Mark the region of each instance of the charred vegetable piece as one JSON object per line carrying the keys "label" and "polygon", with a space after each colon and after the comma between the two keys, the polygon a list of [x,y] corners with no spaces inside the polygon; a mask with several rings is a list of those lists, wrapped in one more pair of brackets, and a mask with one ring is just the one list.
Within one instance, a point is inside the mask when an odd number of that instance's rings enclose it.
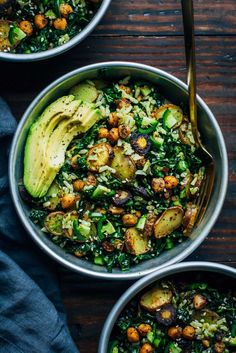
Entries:
{"label": "charred vegetable piece", "polygon": [[11,22],[4,20],[0,20],[0,51],[11,51],[9,50],[13,47],[9,40],[9,36],[10,28],[11,28],[10,26]]}
{"label": "charred vegetable piece", "polygon": [[166,236],[172,233],[172,232],[180,227],[182,223],[184,211],[183,211],[182,207],[178,206],[173,206],[164,211],[157,221],[155,222],[154,229],[154,236],[157,238],[161,238]]}
{"label": "charred vegetable piece", "polygon": [[164,306],[171,303],[171,302],[173,295],[172,291],[170,289],[166,288],[154,287],[154,288],[150,290],[144,294],[143,295],[140,300],[140,305],[141,307],[149,312],[154,312]]}
{"label": "charred vegetable piece", "polygon": [[64,212],[63,212],[57,211],[59,212],[53,212],[49,214],[46,218],[44,223],[45,227],[50,234],[57,235],[63,235],[63,230],[62,223],[64,215]]}
{"label": "charred vegetable piece", "polygon": [[90,149],[88,154],[87,161],[87,166],[89,170],[95,172],[99,172],[100,167],[104,166],[109,164],[110,160],[110,154],[109,147],[107,143],[99,143],[101,144],[97,144]]}
{"label": "charred vegetable piece", "polygon": [[113,200],[114,204],[118,206],[121,205],[125,204],[126,202],[132,198],[132,196],[130,192],[126,190],[117,190],[115,196],[114,195]]}
{"label": "charred vegetable piece", "polygon": [[118,179],[127,181],[131,181],[133,180],[135,176],[136,168],[134,161],[128,156],[124,154],[124,151],[122,147],[115,147],[114,150],[114,157],[111,163],[111,167],[115,169],[116,171],[115,175]]}
{"label": "charred vegetable piece", "polygon": [[16,46],[20,41],[26,37],[26,34],[18,27],[14,24],[10,26],[10,29],[8,37],[9,41],[10,42],[12,46]]}
{"label": "charred vegetable piece", "polygon": [[201,321],[202,320],[207,323],[212,324],[213,324],[220,318],[218,314],[216,312],[206,309],[202,310],[198,310],[195,312],[194,313],[192,319],[193,317],[193,320]]}
{"label": "charred vegetable piece", "polygon": [[171,104],[166,104],[162,106],[158,109],[158,110],[155,117],[158,119],[163,118],[163,127],[169,129],[176,128],[180,126],[183,120],[183,113],[181,108],[175,105]]}
{"label": "charred vegetable piece", "polygon": [[182,223],[184,228],[184,232],[183,230],[184,235],[188,236],[191,232],[194,226],[198,213],[198,207],[195,205],[191,203],[189,203],[185,212]]}
{"label": "charred vegetable piece", "polygon": [[150,150],[151,146],[151,144],[149,136],[146,134],[139,134],[133,133],[131,137],[131,144],[134,150],[139,153],[139,154],[144,155]]}
{"label": "charred vegetable piece", "polygon": [[167,304],[168,305],[164,305],[161,309],[156,312],[156,319],[158,323],[166,326],[172,325],[176,318],[176,310],[173,305]]}
{"label": "charred vegetable piece", "polygon": [[127,229],[125,233],[125,244],[127,252],[128,252],[134,255],[140,255],[145,253],[149,251],[148,240],[147,238],[144,238],[136,228],[132,227],[132,228]]}

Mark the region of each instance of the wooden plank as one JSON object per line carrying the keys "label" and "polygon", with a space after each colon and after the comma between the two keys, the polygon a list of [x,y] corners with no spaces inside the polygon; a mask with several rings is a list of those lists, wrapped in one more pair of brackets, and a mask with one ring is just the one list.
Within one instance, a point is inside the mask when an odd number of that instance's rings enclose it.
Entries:
{"label": "wooden plank", "polygon": [[[107,13],[98,28],[94,33],[102,35],[142,35],[177,35],[182,34],[182,25],[181,2],[178,0],[170,0],[166,1],[160,0],[152,0],[140,1],[132,0],[128,1],[124,0],[117,1],[113,0],[111,5]],[[199,34],[236,34],[236,9],[234,0],[210,0],[206,1],[198,0],[194,0],[196,33]]]}

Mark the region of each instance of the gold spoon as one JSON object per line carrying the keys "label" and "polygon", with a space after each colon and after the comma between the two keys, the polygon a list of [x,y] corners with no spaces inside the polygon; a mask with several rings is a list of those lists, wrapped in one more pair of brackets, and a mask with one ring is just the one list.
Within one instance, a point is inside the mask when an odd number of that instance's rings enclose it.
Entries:
{"label": "gold spoon", "polygon": [[196,90],[196,73],[195,50],[194,27],[194,19],[193,0],[181,0],[184,32],[185,47],[185,51],[187,71],[187,80],[189,96],[189,107],[190,121],[191,123],[193,136],[197,147],[196,151],[199,156],[203,162],[205,167],[205,177],[200,189],[199,195],[196,204],[198,208],[197,225],[201,221],[203,217],[210,199],[215,177],[215,164],[212,156],[203,145],[201,141],[200,136],[198,129],[197,122]]}

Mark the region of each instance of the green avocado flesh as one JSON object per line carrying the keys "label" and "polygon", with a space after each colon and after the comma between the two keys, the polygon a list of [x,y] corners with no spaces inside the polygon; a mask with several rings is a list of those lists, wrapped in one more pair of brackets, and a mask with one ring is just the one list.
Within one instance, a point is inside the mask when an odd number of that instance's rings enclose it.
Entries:
{"label": "green avocado flesh", "polygon": [[100,111],[94,107],[91,103],[83,103],[72,95],[68,95],[58,99],[47,107],[39,118],[32,124],[26,141],[24,157],[24,172],[23,181],[26,189],[35,198],[45,196],[56,175],[64,163],[66,150],[74,137],[80,133],[85,133],[95,123],[100,119]]}

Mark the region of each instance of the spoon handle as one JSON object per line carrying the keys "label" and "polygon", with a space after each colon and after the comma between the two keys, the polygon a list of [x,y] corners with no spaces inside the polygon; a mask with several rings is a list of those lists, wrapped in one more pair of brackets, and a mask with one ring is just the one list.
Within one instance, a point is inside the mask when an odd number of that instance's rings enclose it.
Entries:
{"label": "spoon handle", "polygon": [[193,0],[181,0],[184,32],[185,48],[186,61],[187,71],[187,80],[189,96],[189,109],[190,119],[192,127],[192,131],[195,141],[199,146],[199,138],[197,124],[197,118],[196,95],[196,74],[195,51],[194,27]]}

